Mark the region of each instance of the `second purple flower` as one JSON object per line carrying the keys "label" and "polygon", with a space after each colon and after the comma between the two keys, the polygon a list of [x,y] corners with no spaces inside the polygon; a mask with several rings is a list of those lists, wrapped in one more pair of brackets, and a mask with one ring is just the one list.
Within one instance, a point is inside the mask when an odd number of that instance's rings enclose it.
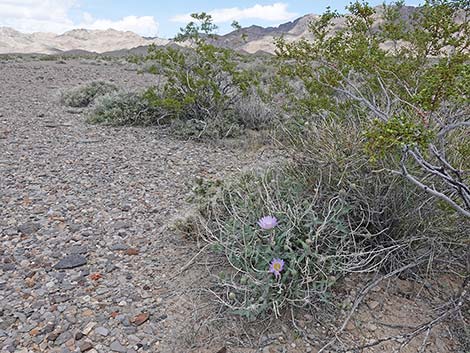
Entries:
{"label": "second purple flower", "polygon": [[276,278],[279,278],[284,267],[284,260],[276,258],[274,258],[271,262],[269,268],[269,272],[274,274]]}

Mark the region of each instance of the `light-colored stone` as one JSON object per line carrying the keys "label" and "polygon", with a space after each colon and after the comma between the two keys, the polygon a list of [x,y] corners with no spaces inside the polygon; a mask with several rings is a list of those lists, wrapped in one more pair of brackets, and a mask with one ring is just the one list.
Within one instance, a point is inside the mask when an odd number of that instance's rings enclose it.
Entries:
{"label": "light-colored stone", "polygon": [[96,325],[96,322],[90,322],[82,329],[82,333],[85,335],[88,335]]}

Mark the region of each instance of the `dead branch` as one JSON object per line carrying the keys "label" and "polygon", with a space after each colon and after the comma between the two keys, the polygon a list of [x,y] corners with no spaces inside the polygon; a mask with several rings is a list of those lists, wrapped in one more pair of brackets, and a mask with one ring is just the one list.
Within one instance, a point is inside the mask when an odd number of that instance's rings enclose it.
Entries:
{"label": "dead branch", "polygon": [[435,318],[416,327],[411,331],[403,334],[391,336],[379,339],[364,345],[354,347],[340,350],[337,350],[338,353],[359,352],[367,348],[373,347],[385,342],[393,341],[401,344],[399,350],[411,342],[416,337],[425,332],[427,333],[420,350],[424,352],[423,348],[432,329],[436,326],[440,324],[445,320],[460,311],[463,305],[469,298],[467,298],[469,293],[468,287],[470,283],[470,275],[464,281],[458,295],[450,299],[450,300],[443,305],[450,308]]}
{"label": "dead branch", "polygon": [[336,330],[335,335],[332,339],[319,350],[318,353],[322,353],[337,341],[339,336],[344,330],[359,306],[363,301],[369,292],[381,282],[386,279],[393,277],[411,268],[416,267],[427,261],[426,260],[426,257],[420,257],[422,258],[415,262],[402,267],[385,275],[378,278],[373,281],[367,286],[361,290],[361,291],[357,296],[355,301],[348,315],[340,327]]}

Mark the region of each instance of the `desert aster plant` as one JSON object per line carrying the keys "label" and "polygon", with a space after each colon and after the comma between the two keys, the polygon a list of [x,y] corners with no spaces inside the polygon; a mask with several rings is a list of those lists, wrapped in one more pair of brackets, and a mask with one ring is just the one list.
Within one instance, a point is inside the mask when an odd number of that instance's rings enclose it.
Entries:
{"label": "desert aster plant", "polygon": [[266,216],[259,219],[258,224],[263,230],[268,230],[272,229],[277,226],[278,222],[275,216]]}
{"label": "desert aster plant", "polygon": [[284,267],[284,260],[276,258],[271,261],[269,269],[269,272],[274,274],[276,278],[280,277],[281,274],[280,274]]}

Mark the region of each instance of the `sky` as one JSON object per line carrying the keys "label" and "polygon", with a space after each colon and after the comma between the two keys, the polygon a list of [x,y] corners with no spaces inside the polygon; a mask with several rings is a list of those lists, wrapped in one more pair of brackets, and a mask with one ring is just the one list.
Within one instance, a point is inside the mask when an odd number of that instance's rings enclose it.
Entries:
{"label": "sky", "polygon": [[[292,1],[288,0],[240,0],[236,1],[184,0],[135,0],[131,1],[127,0],[0,0],[0,27],[7,26],[26,33],[37,32],[48,32],[61,33],[76,28],[129,30],[148,37],[173,38],[188,21],[191,13],[204,11],[211,14],[220,34],[229,32],[232,21],[236,20],[243,26],[249,26],[253,24],[264,26],[275,26],[287,22],[309,13],[321,14],[329,6],[342,12],[351,0],[335,0],[331,1],[319,0]],[[369,0],[370,5],[380,5],[384,0]],[[407,5],[419,5],[417,0],[406,0]]]}

